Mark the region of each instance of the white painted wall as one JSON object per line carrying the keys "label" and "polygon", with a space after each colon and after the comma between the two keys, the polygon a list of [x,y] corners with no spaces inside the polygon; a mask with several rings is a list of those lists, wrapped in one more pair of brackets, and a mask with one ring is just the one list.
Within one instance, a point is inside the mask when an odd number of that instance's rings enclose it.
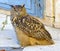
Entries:
{"label": "white painted wall", "polygon": [[60,22],[60,0],[56,0],[55,10],[55,14],[56,18],[55,16],[56,19],[55,20],[56,22]]}
{"label": "white painted wall", "polygon": [[[55,22],[60,22],[60,0],[55,0]],[[46,0],[46,4],[45,15],[50,16],[52,16],[52,4],[53,4],[52,0]]]}
{"label": "white painted wall", "polygon": [[46,0],[45,3],[46,4],[45,7],[45,15],[48,16],[52,16],[52,0]]}

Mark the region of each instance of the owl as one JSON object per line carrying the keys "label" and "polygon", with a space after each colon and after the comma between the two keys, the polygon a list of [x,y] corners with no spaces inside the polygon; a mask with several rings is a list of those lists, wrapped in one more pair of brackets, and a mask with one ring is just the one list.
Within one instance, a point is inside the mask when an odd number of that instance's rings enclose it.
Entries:
{"label": "owl", "polygon": [[54,40],[53,42],[52,38],[50,34],[45,28],[42,22],[35,17],[31,15],[30,15],[26,12],[26,8],[24,6],[26,5],[16,5],[12,7],[11,12],[11,22],[16,32],[17,37],[21,46],[23,47],[27,46],[40,45],[50,45],[54,44]]}

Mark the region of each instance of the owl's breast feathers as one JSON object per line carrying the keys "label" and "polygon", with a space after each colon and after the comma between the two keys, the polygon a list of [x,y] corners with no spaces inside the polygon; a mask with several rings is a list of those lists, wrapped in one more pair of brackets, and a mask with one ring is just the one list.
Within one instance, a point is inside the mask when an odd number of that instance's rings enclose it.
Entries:
{"label": "owl's breast feathers", "polygon": [[39,40],[40,39],[45,39],[49,41],[51,39],[52,39],[48,31],[45,29],[43,24],[37,19],[29,15],[28,16],[22,17],[17,17],[17,19],[15,21],[16,26],[21,30],[26,33],[26,35],[30,36],[31,37],[35,38]]}

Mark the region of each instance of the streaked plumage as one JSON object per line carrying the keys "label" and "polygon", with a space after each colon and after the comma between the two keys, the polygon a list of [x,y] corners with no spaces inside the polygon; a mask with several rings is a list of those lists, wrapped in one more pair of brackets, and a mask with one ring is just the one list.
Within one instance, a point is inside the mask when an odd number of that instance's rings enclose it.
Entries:
{"label": "streaked plumage", "polygon": [[[17,5],[15,6],[14,7],[11,12],[11,16],[12,16],[11,20],[13,25],[15,26],[13,27],[18,27],[18,29],[23,31],[27,36],[35,39],[39,41],[41,40],[45,40],[49,42],[47,43],[53,44],[54,43],[50,34],[45,28],[44,26],[39,20],[32,16],[26,13],[26,10],[24,6]],[[14,12],[14,13],[13,14],[13,12]]]}

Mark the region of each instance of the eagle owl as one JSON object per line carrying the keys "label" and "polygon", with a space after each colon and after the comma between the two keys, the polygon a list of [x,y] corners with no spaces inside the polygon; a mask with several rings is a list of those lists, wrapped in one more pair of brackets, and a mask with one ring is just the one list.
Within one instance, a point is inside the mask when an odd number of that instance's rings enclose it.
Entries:
{"label": "eagle owl", "polygon": [[45,28],[43,24],[36,18],[30,15],[26,12],[26,7],[25,9],[24,5],[16,5],[12,7],[11,14],[11,20],[12,24],[15,29],[17,36],[18,39],[20,44],[22,47],[36,45],[50,45],[54,44],[54,43],[50,34]]}

